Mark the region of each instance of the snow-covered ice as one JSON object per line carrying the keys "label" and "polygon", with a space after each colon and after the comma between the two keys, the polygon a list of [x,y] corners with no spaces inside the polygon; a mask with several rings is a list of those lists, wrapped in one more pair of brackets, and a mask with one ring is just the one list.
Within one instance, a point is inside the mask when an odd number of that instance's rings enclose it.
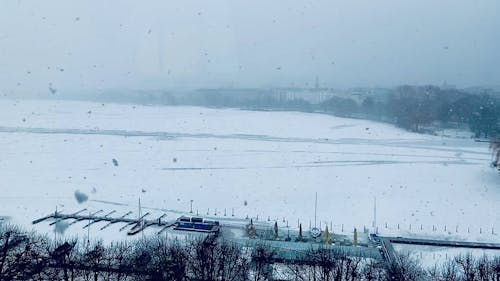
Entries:
{"label": "snow-covered ice", "polygon": [[[319,114],[288,112],[267,112],[189,107],[146,106],[122,104],[107,104],[71,101],[0,100],[0,145],[2,149],[0,161],[0,216],[10,216],[14,222],[31,228],[31,220],[49,214],[56,209],[71,212],[84,208],[99,210],[136,211],[139,196],[143,206],[158,214],[171,209],[170,219],[189,210],[191,200],[199,213],[222,217],[225,209],[228,217],[234,208],[235,217],[258,216],[261,221],[269,218],[283,224],[283,217],[295,228],[299,219],[306,229],[314,216],[314,193],[318,192],[318,219],[323,225],[332,223],[335,231],[339,232],[344,224],[344,232],[371,226],[373,221],[373,200],[377,199],[377,225],[381,234],[424,236],[498,242],[500,229],[500,196],[499,173],[489,167],[491,156],[487,144],[461,138],[448,138],[411,133],[386,124],[362,120],[348,119]],[[76,191],[88,196],[88,201],[78,202],[75,198]],[[48,223],[42,223],[34,228],[46,232]],[[84,225],[76,224],[68,227],[67,233]],[[120,236],[116,228],[110,228],[115,238]]]}

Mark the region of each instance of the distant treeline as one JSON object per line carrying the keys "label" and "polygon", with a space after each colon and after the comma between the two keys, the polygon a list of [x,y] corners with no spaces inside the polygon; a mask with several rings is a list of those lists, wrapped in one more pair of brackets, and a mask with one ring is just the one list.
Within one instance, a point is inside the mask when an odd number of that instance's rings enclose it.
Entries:
{"label": "distant treeline", "polygon": [[236,95],[223,94],[199,95],[198,104],[221,107],[238,107],[248,109],[275,110],[292,110],[308,112],[321,112],[343,117],[359,118],[375,120],[392,123],[405,129],[417,132],[429,132],[433,129],[454,128],[469,128],[476,138],[493,138],[500,135],[500,101],[498,96],[492,96],[486,93],[470,93],[455,89],[444,89],[434,86],[402,86],[391,90],[386,94],[381,96],[371,95],[364,97],[334,96],[315,105],[301,98],[288,99],[268,93],[262,93],[260,96],[244,99]]}
{"label": "distant treeline", "polygon": [[[294,95],[294,91],[298,93],[306,91],[302,89],[207,89],[180,93],[160,92],[146,92],[136,93],[135,97],[128,97],[129,101],[151,104],[182,105],[191,105],[215,107],[226,107],[256,110],[288,110],[308,112],[320,112],[344,117],[368,119],[392,123],[405,129],[417,132],[431,132],[437,129],[454,128],[469,129],[476,138],[494,138],[500,135],[500,95],[493,91],[470,91],[432,86],[401,86],[391,89],[385,89],[379,93],[370,93],[370,89],[358,90],[355,94],[347,91],[331,95],[320,102],[311,103],[305,98],[298,95]],[[308,93],[309,97],[316,95],[329,94],[328,89],[310,89]]]}
{"label": "distant treeline", "polygon": [[341,251],[335,251],[322,247],[306,251],[307,262],[296,264],[273,263],[276,253],[264,244],[260,244],[249,247],[230,242],[204,238],[192,239],[168,239],[162,235],[125,242],[115,242],[107,246],[100,242],[89,242],[76,239],[55,242],[47,237],[25,232],[14,226],[0,225],[0,280],[157,280],[202,281],[230,280],[238,281],[251,280],[255,281],[274,280],[310,280],[325,281],[332,280],[347,281],[364,280],[368,281],[387,280],[429,280],[500,281],[500,257],[494,258],[483,257],[475,258],[470,255],[458,256],[439,266],[435,266],[429,270],[422,268],[417,260],[406,254],[398,256],[396,263],[388,265],[381,261],[352,257]]}
{"label": "distant treeline", "polygon": [[[419,131],[431,124],[437,127],[443,128],[467,125],[469,129],[473,132],[476,138],[492,138],[500,134],[500,100],[496,97],[491,96],[487,94],[471,94],[453,89],[441,89],[437,87],[429,86],[423,87],[403,86],[397,88],[389,97],[386,103],[381,105],[385,109],[385,114],[390,118],[398,125],[404,128],[415,131]],[[365,100],[363,104],[365,113],[369,113],[373,110],[379,110],[376,105],[372,107],[370,102]]]}

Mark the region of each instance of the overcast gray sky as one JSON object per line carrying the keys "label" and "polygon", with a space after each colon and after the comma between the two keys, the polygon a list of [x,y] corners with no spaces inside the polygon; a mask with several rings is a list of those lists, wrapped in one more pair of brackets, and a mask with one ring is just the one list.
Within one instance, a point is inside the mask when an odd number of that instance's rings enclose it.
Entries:
{"label": "overcast gray sky", "polygon": [[107,1],[97,0],[71,1],[1,0],[0,5],[0,92],[28,94],[48,93],[50,88],[70,92],[81,92],[111,89],[140,89],[216,87],[311,86],[318,75],[322,86],[335,87],[366,86],[391,86],[401,84],[454,84],[460,87],[475,85],[500,85],[500,0],[415,0],[275,1]]}

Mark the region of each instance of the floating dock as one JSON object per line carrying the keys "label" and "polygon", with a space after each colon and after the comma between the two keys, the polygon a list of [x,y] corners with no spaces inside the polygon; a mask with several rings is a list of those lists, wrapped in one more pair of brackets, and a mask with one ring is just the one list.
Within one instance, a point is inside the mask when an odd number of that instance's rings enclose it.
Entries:
{"label": "floating dock", "polygon": [[100,215],[98,214],[104,211],[100,210],[92,213],[84,214],[87,209],[83,209],[77,212],[69,214],[59,213],[57,211],[51,214],[35,220],[31,223],[36,224],[49,220],[53,220],[49,225],[53,225],[59,222],[73,220],[69,224],[71,225],[85,220],[88,223],[82,228],[88,228],[93,224],[99,222],[108,222],[107,224],[100,228],[101,231],[113,224],[118,223],[125,223],[125,226],[121,227],[120,231],[124,230],[131,225],[133,227],[127,231],[127,235],[134,235],[139,233],[148,227],[153,226],[160,227],[161,229],[158,233],[162,232],[168,228],[175,226],[175,221],[161,220],[167,215],[165,214],[153,220],[144,219],[150,214],[148,213],[143,214],[140,218],[131,218],[127,217],[133,212],[128,212],[121,216],[117,217],[111,217],[112,214],[117,213],[114,210],[104,215]]}

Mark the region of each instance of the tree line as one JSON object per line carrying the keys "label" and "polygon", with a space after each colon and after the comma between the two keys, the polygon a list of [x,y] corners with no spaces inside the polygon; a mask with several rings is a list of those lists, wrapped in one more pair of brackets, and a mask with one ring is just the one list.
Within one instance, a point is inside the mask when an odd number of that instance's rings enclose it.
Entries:
{"label": "tree line", "polygon": [[[500,135],[500,96],[495,92],[469,92],[465,90],[442,88],[433,85],[421,86],[402,85],[377,94],[365,94],[361,97],[345,94],[333,96],[318,104],[313,104],[302,98],[288,98],[277,95],[271,90],[261,89],[226,89],[202,90],[179,97],[169,96],[168,103],[223,107],[235,107],[256,110],[288,110],[310,112],[322,112],[344,117],[364,118],[392,123],[405,129],[417,132],[430,132],[428,128],[440,129],[445,128],[469,128],[476,138],[494,138]],[[310,92],[312,95],[321,93]]]}
{"label": "tree line", "polygon": [[498,97],[485,93],[474,94],[455,89],[444,89],[434,86],[401,86],[391,90],[385,97],[368,96],[359,103],[347,98],[333,98],[321,104],[320,108],[325,111],[348,117],[358,117],[390,122],[408,130],[419,132],[424,132],[428,126],[441,129],[446,128],[469,128],[476,138],[494,138],[500,135],[500,101]]}
{"label": "tree line", "polygon": [[[312,103],[298,95],[294,95],[295,91],[299,93],[308,89],[285,89],[292,95],[279,94],[280,90],[266,89],[204,89],[179,93],[161,91],[157,92],[148,92],[130,93],[126,95],[109,93],[100,97],[100,101],[116,101],[146,104],[179,105],[193,105],[198,106],[239,108],[254,110],[287,110],[309,112],[322,112],[344,117],[368,119],[392,123],[405,129],[417,132],[430,132],[434,129],[451,128],[469,128],[476,138],[494,138],[500,136],[500,96],[498,92],[488,91],[472,91],[449,88],[441,88],[433,85],[419,86],[405,85],[385,90],[369,95],[370,88],[358,93],[340,92],[319,103]],[[309,95],[321,95],[323,90],[330,94],[326,89],[309,89]]]}
{"label": "tree line", "polygon": [[483,257],[475,259],[472,255],[459,256],[441,265],[428,269],[422,268],[417,260],[408,254],[399,255],[396,263],[388,265],[381,261],[350,256],[343,251],[333,251],[325,247],[312,248],[302,253],[304,263],[276,263],[276,252],[266,244],[257,244],[251,247],[238,244],[209,236],[205,238],[167,239],[163,235],[125,242],[115,242],[106,246],[101,241],[92,242],[75,239],[55,241],[32,232],[25,232],[14,226],[8,225],[0,225],[0,280],[168,280],[204,281],[227,280],[241,281],[246,280],[260,281],[277,279],[286,280],[348,281],[363,280],[369,281],[384,280],[433,280],[500,281],[500,257],[494,258]]}

